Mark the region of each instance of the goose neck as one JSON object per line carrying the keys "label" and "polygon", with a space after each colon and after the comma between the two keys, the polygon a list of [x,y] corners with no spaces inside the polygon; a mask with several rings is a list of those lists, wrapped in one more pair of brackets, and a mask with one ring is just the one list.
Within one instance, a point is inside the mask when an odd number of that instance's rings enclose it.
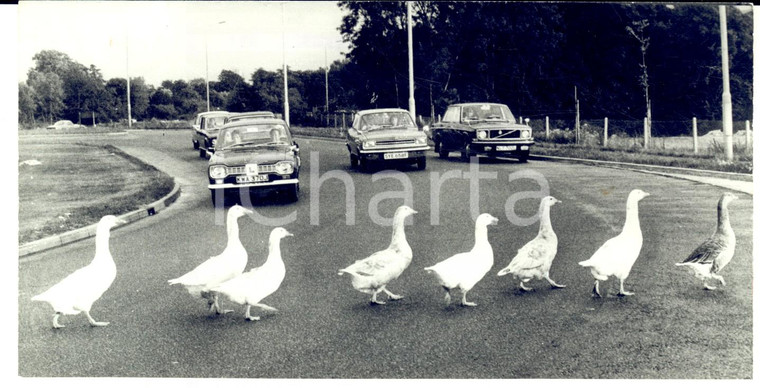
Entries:
{"label": "goose neck", "polygon": [[539,234],[544,235],[544,236],[553,234],[553,229],[551,224],[550,213],[550,207],[542,204],[541,214],[540,219]]}
{"label": "goose neck", "polygon": [[487,225],[481,224],[476,224],[475,231],[475,246],[478,246],[486,244],[487,246],[488,242],[487,229]]}
{"label": "goose neck", "polygon": [[391,241],[391,246],[409,245],[406,240],[404,223],[405,219],[404,217],[396,217],[393,222],[393,229]]}
{"label": "goose neck", "polygon": [[719,203],[717,212],[718,216],[718,223],[717,227],[718,231],[723,232],[731,230],[730,222],[729,217],[729,212],[727,206],[723,202]]}
{"label": "goose neck", "polygon": [[625,223],[623,228],[623,232],[636,232],[640,233],[640,227],[638,211],[638,201],[634,199],[629,199],[626,208],[626,218]]}
{"label": "goose neck", "polygon": [[227,221],[226,226],[228,241],[228,246],[234,244],[240,244],[239,235],[239,227],[237,218],[230,217]]}
{"label": "goose neck", "polygon": [[95,258],[102,257],[111,257],[110,249],[109,245],[110,235],[110,229],[106,228],[101,228],[99,227],[96,232],[96,240],[95,244],[96,246]]}
{"label": "goose neck", "polygon": [[270,238],[268,247],[269,251],[267,259],[265,265],[282,264],[282,260],[280,244],[281,238]]}

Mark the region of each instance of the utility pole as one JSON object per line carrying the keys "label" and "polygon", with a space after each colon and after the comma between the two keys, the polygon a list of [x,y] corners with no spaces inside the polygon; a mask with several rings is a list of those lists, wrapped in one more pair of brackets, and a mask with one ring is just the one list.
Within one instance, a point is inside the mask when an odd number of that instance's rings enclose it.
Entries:
{"label": "utility pole", "polygon": [[286,48],[285,41],[285,22],[284,3],[281,3],[282,15],[282,50],[283,72],[284,89],[283,94],[284,105],[283,109],[284,119],[287,125],[290,126],[289,115],[288,88],[286,56],[285,52]]}
{"label": "utility pole", "polygon": [[580,141],[580,136],[579,132],[580,128],[580,123],[579,116],[580,118],[579,107],[579,102],[577,94],[577,86],[574,86],[575,106],[576,110],[575,125],[576,143],[577,145]]}
{"label": "utility pole", "polygon": [[719,5],[720,30],[722,61],[723,86],[722,101],[722,114],[725,145],[725,156],[727,161],[733,161],[733,138],[732,107],[730,89],[729,59],[728,55],[727,34],[726,9],[726,5]]}
{"label": "utility pole", "polygon": [[327,48],[325,43],[325,100],[325,114],[326,126],[329,126],[329,83],[328,76],[329,68],[327,60]]}
{"label": "utility pole", "polygon": [[127,104],[128,124],[128,128],[131,129],[132,120],[131,113],[131,94],[130,87],[129,64],[129,54],[128,29],[127,25],[126,48],[126,56],[127,90]]}
{"label": "utility pole", "polygon": [[412,117],[416,121],[416,114],[414,94],[414,83],[413,60],[413,44],[412,21],[412,2],[408,1],[407,4],[407,20],[408,40],[409,84],[409,111]]}

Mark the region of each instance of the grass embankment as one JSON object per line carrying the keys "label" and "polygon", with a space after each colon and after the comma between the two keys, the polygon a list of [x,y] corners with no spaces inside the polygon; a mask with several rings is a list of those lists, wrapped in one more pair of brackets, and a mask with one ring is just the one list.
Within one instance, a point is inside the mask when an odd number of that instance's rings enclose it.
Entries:
{"label": "grass embankment", "polygon": [[95,223],[103,216],[109,214],[120,215],[139,208],[169,193],[175,184],[171,177],[112,146],[98,146],[79,143],[69,144],[19,142],[19,161],[37,160],[42,164],[35,165],[23,164],[19,166],[19,243],[21,244],[75,229]]}

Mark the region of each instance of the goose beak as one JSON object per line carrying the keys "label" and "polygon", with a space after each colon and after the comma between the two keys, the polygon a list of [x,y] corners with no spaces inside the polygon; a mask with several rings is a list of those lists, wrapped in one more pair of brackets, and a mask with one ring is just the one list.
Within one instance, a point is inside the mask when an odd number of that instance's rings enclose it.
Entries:
{"label": "goose beak", "polygon": [[287,237],[294,237],[294,235],[292,233],[288,232],[284,235]]}
{"label": "goose beak", "polygon": [[499,220],[497,220],[499,219],[494,217],[492,223],[490,224],[494,225],[497,225]]}

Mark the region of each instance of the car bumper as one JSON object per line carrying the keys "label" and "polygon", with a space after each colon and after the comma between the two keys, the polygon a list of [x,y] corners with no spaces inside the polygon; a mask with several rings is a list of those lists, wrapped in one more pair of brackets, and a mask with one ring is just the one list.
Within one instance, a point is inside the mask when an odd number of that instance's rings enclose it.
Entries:
{"label": "car bumper", "polygon": [[389,153],[404,152],[408,152],[411,158],[412,153],[419,154],[423,154],[431,148],[427,146],[422,146],[410,148],[401,148],[395,149],[391,148],[369,149],[359,149],[359,153],[366,156],[371,157],[375,155],[382,157],[382,155]]}
{"label": "car bumper", "polygon": [[273,181],[265,182],[243,183],[240,184],[236,183],[229,183],[209,184],[208,187],[210,189],[231,189],[247,187],[269,187],[285,185],[291,185],[299,183],[299,179],[295,178],[290,179],[282,179]]}
{"label": "car bumper", "polygon": [[474,154],[491,155],[508,155],[529,153],[530,149],[535,143],[531,141],[499,142],[493,142],[473,141],[470,145],[470,153]]}

